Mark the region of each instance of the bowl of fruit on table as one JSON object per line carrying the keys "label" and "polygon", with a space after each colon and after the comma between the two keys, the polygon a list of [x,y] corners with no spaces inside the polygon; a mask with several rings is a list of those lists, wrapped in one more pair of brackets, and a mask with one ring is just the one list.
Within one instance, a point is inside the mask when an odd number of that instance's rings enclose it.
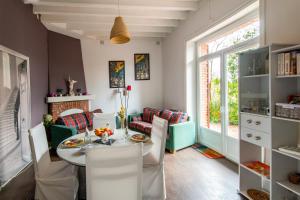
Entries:
{"label": "bowl of fruit on table", "polygon": [[109,136],[113,135],[113,131],[109,128],[96,128],[94,132],[96,136],[101,137],[102,137],[104,133],[107,133],[108,135]]}

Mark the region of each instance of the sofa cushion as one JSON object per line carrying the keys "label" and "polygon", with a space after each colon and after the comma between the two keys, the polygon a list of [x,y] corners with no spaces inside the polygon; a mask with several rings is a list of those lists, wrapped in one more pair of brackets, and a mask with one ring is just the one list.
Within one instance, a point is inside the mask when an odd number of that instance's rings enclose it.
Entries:
{"label": "sofa cushion", "polygon": [[134,116],[132,119],[132,121],[142,121],[142,117],[140,116]]}
{"label": "sofa cushion", "polygon": [[129,122],[129,127],[135,129],[136,129],[142,132],[147,132],[145,131],[149,132],[149,129],[151,134],[152,124],[147,122],[141,121],[134,121],[130,123]]}
{"label": "sofa cushion", "polygon": [[183,115],[183,112],[173,112],[173,113],[169,121],[170,124],[175,124],[180,123],[180,121]]}
{"label": "sofa cushion", "polygon": [[160,114],[160,110],[151,108],[144,108],[143,111],[143,121],[145,122],[152,123],[153,119],[153,117],[154,115],[159,116]]}
{"label": "sofa cushion", "polygon": [[68,127],[70,127],[77,128],[76,123],[74,120],[71,115],[66,115],[68,116],[60,117],[61,120],[58,120],[62,122],[62,124]]}
{"label": "sofa cushion", "polygon": [[88,126],[91,127],[93,126],[93,112],[85,112],[84,115],[85,115]]}
{"label": "sofa cushion", "polygon": [[76,123],[77,129],[85,129],[88,125],[86,118],[84,113],[79,113],[71,115]]}
{"label": "sofa cushion", "polygon": [[172,116],[173,112],[169,110],[165,109],[161,112],[160,117],[162,118],[168,121],[169,121]]}
{"label": "sofa cushion", "polygon": [[188,120],[188,114],[187,113],[183,113],[179,123],[187,122]]}

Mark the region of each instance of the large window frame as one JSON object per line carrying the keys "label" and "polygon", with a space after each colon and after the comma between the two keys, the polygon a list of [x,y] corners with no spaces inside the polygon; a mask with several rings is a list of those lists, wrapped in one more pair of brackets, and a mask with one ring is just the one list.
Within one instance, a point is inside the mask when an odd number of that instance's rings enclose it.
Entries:
{"label": "large window frame", "polygon": [[[197,94],[197,112],[198,132],[201,134],[202,131],[209,131],[216,134],[220,134],[219,133],[211,129],[201,126],[201,115],[200,117],[201,110],[200,101],[201,97],[200,90],[200,71],[199,67],[201,62],[207,61],[216,58],[220,57],[221,77],[221,116],[223,116],[221,120],[221,133],[222,141],[220,145],[214,146],[206,145],[219,151],[223,153],[232,160],[237,161],[232,155],[231,157],[225,154],[228,149],[228,142],[226,142],[228,135],[227,125],[229,125],[228,107],[227,94],[227,77],[226,60],[226,56],[232,53],[243,51],[252,48],[256,47],[260,44],[261,36],[261,32],[259,32],[259,35],[253,38],[233,45],[228,47],[206,55],[200,56],[198,51],[198,47],[202,44],[206,43],[210,40],[224,34],[229,30],[233,30],[233,29],[254,19],[259,19],[258,10],[255,10],[242,18],[214,33],[206,37],[200,39],[195,42],[195,52],[196,62],[197,84],[196,88]],[[200,140],[201,142],[201,136]]]}

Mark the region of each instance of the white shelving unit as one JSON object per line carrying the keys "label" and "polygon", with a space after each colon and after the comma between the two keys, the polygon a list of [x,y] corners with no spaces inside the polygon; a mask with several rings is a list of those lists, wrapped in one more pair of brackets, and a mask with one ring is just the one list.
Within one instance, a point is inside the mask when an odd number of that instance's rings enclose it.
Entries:
{"label": "white shelving unit", "polygon": [[[277,72],[278,54],[298,50],[300,51],[300,45],[290,46],[292,45],[283,45],[275,44],[268,46],[242,53],[239,57],[239,67],[240,117],[240,168],[239,166],[240,178],[239,192],[248,199],[252,199],[247,194],[247,189],[259,189],[270,193],[271,200],[294,199],[300,199],[300,185],[291,184],[288,180],[288,174],[295,172],[300,172],[300,157],[292,154],[279,151],[278,148],[284,146],[297,146],[299,139],[299,125],[300,120],[285,118],[275,116],[275,103],[285,103],[289,95],[300,93],[300,75],[295,75],[277,76]],[[259,161],[270,166],[270,179],[244,166],[243,162]],[[263,113],[259,107],[268,107],[270,112]],[[257,70],[261,73],[255,72],[255,65],[259,66]],[[265,62],[265,66],[261,65]],[[257,106],[255,102],[259,102]],[[249,110],[242,110],[245,108]]]}

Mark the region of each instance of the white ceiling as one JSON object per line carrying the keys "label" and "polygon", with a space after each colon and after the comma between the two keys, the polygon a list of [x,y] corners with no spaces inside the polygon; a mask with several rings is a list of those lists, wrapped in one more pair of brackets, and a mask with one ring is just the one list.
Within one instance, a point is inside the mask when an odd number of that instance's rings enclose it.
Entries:
{"label": "white ceiling", "polygon": [[[50,30],[77,38],[86,37],[97,39],[108,39],[114,19],[118,14],[118,0],[23,0],[27,4],[33,4],[33,10],[34,14],[39,14],[42,23]],[[189,12],[192,11],[198,10],[199,4],[198,0],[120,0],[120,15],[123,16],[132,37],[147,37],[160,38],[165,37],[174,30],[181,20],[185,20]]]}

